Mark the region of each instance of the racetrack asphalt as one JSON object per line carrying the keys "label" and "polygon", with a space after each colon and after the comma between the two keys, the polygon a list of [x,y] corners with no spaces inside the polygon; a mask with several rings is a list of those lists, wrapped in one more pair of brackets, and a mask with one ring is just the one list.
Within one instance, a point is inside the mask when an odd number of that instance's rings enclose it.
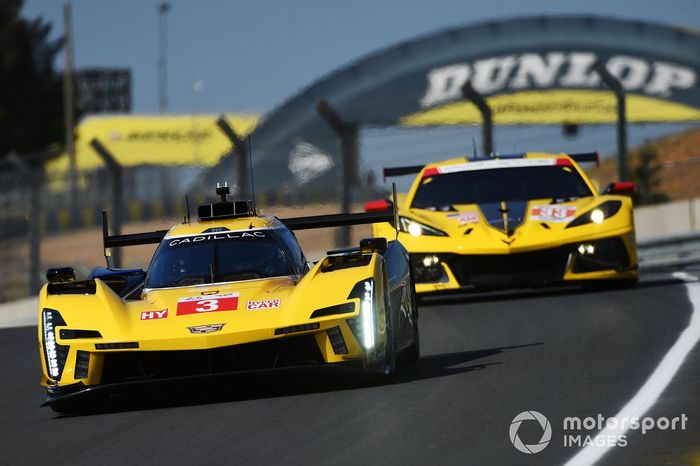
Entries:
{"label": "racetrack asphalt", "polygon": [[[404,370],[390,383],[380,385],[351,373],[290,373],[241,377],[216,386],[200,385],[177,391],[177,387],[160,387],[152,393],[116,401],[109,412],[67,416],[39,407],[46,397],[41,387],[35,326],[0,330],[0,352],[3,356],[0,437],[0,464],[344,464],[421,465],[452,464],[564,464],[578,449],[564,446],[563,418],[573,416],[613,416],[638,391],[688,325],[692,310],[685,284],[665,274],[646,278],[634,289],[609,291],[551,290],[433,298],[421,304],[420,325],[423,355],[417,368]],[[613,447],[598,464],[694,464],[700,457],[700,372],[700,349],[694,348],[647,416],[689,416],[685,431],[628,432],[626,447]],[[530,409],[546,415],[552,426],[552,441],[542,452],[528,455],[515,450],[508,435],[513,416]],[[543,433],[535,422],[524,422],[517,434],[527,444],[536,443]],[[573,434],[596,435],[596,431]]]}

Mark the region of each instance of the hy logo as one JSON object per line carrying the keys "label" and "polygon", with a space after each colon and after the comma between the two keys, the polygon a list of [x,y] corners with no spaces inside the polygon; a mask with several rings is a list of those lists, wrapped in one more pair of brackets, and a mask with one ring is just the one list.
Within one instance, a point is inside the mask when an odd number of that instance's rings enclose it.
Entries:
{"label": "hy logo", "polygon": [[[517,415],[511,423],[509,432],[511,441],[515,448],[524,453],[529,454],[537,453],[543,450],[550,442],[552,435],[552,430],[551,425],[546,417],[537,411],[525,411]],[[538,443],[526,445],[522,441],[518,435],[518,431],[523,421],[537,421],[543,430],[543,433]]]}

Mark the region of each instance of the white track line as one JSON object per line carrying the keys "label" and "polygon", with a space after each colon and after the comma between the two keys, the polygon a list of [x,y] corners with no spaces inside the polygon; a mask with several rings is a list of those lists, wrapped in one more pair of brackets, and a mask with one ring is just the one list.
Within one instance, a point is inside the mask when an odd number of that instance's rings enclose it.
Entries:
{"label": "white track line", "polygon": [[[682,365],[686,357],[700,339],[700,284],[697,277],[688,274],[684,272],[677,272],[672,275],[687,282],[688,295],[693,311],[688,327],[684,330],[676,342],[669,350],[646,382],[637,393],[621,410],[615,417],[619,418],[641,418],[656,402]],[[582,449],[566,463],[566,466],[591,466],[614,446],[596,446],[595,441]],[[606,427],[597,436],[604,438],[609,435],[618,436],[623,435],[628,429]],[[601,444],[608,443],[600,441]]]}
{"label": "white track line", "polygon": [[679,271],[677,272],[673,272],[672,275],[675,278],[688,282],[696,282],[700,281],[698,277],[691,275],[688,273],[683,271]]}

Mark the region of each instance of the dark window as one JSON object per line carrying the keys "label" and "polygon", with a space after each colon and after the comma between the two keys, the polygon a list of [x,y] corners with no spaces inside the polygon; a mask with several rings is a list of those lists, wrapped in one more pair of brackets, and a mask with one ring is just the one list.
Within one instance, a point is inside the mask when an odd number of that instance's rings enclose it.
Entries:
{"label": "dark window", "polygon": [[534,167],[505,168],[467,171],[436,175],[422,180],[412,203],[412,207],[427,209],[441,209],[452,205],[496,203],[502,201],[545,199],[568,199],[584,197],[592,195],[590,190],[576,170],[572,167],[564,166],[540,166]]}
{"label": "dark window", "polygon": [[271,230],[261,231],[247,232],[225,232],[166,239],[161,244],[155,254],[149,270],[145,287],[152,288],[187,286],[208,283],[225,282],[291,275],[295,273],[289,262],[288,255],[281,246],[281,242]]}
{"label": "dark window", "polygon": [[302,251],[294,234],[290,230],[282,229],[275,230],[281,239],[289,254],[290,261],[298,274],[302,274],[305,273],[308,265]]}

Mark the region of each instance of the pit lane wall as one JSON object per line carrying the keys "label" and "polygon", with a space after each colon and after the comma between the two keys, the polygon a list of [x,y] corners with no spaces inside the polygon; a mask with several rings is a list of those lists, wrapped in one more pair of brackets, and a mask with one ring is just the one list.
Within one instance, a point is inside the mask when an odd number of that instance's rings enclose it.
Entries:
{"label": "pit lane wall", "polygon": [[657,205],[645,206],[635,208],[634,215],[636,227],[637,241],[640,242],[684,235],[694,233],[700,233],[700,197],[695,199],[676,201]]}

